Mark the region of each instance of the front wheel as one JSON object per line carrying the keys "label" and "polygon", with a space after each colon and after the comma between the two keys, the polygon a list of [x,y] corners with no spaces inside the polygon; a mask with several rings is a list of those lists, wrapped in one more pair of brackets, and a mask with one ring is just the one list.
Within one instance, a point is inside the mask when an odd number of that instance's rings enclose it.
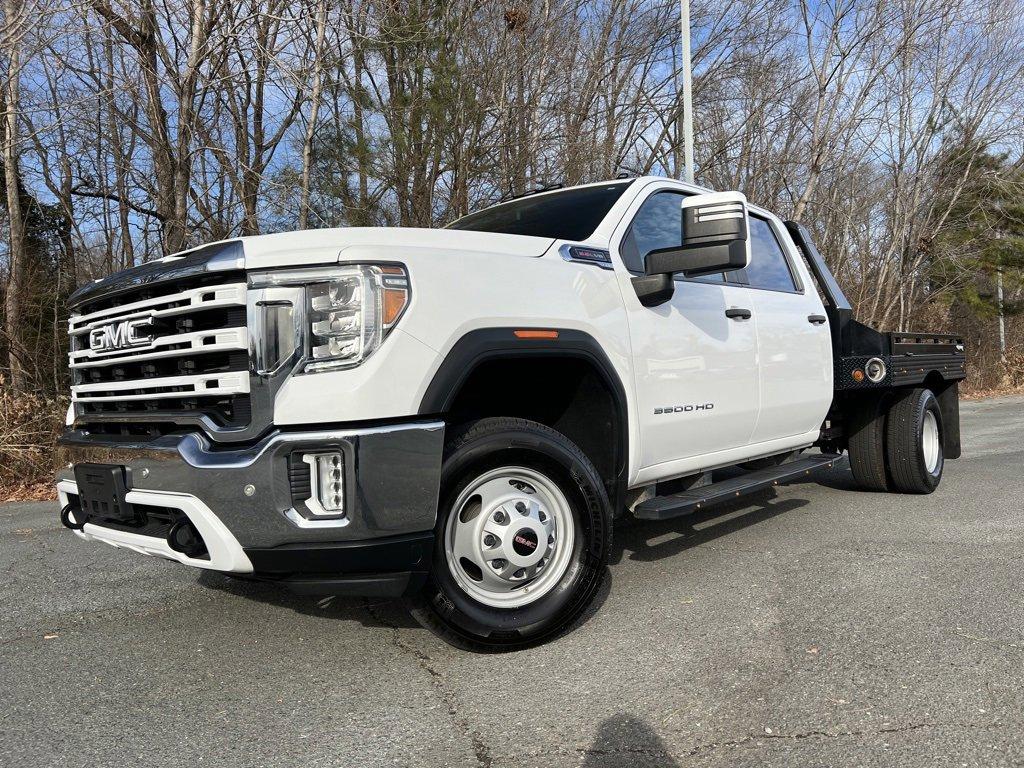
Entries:
{"label": "front wheel", "polygon": [[598,472],[580,449],[563,435],[541,424],[513,418],[488,418],[457,428],[446,446],[433,566],[426,588],[414,603],[411,611],[422,624],[456,646],[476,650],[507,651],[542,642],[568,627],[593,599],[604,576],[611,543],[611,509]]}

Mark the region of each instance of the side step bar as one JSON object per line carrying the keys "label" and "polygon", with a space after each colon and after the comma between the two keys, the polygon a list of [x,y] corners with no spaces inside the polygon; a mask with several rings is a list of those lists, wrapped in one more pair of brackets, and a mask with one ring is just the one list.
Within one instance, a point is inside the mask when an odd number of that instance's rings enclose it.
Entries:
{"label": "side step bar", "polygon": [[675,494],[652,498],[639,504],[634,511],[635,518],[649,520],[663,520],[687,514],[713,504],[733,499],[792,480],[808,476],[820,469],[832,467],[841,458],[841,454],[820,454],[784,463],[778,466],[750,472],[696,489]]}

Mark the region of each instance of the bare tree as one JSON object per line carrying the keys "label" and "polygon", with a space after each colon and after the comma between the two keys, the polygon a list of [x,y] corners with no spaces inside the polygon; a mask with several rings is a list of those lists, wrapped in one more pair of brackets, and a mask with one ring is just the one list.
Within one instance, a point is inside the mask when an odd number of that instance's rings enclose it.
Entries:
{"label": "bare tree", "polygon": [[8,277],[5,296],[4,315],[4,333],[8,346],[10,384],[15,392],[21,392],[27,387],[26,362],[27,353],[22,342],[22,301],[25,289],[26,238],[22,206],[19,161],[19,138],[20,84],[22,76],[22,55],[23,41],[29,30],[31,9],[27,8],[21,0],[3,0],[4,21],[2,39],[6,65],[0,91],[0,109],[3,119],[1,128],[2,158],[9,242],[8,247]]}
{"label": "bare tree", "polygon": [[[548,184],[587,182],[626,172],[682,175],[677,0],[531,0],[426,2],[422,0],[306,0],[298,3],[213,0],[45,0],[1,0],[4,20],[0,33],[0,150],[5,180],[3,333],[9,378],[23,388],[44,369],[60,375],[48,349],[62,342],[63,294],[49,290],[207,241],[300,226],[439,225],[500,198]],[[753,201],[808,224],[864,319],[886,328],[906,328],[925,310],[951,324],[964,323],[949,306],[956,291],[985,281],[970,253],[941,253],[945,271],[935,272],[936,242],[964,221],[957,202],[975,183],[986,155],[1007,155],[1010,170],[1024,168],[1024,92],[1017,86],[1024,71],[1024,24],[1017,4],[987,0],[692,0],[697,178],[706,187],[743,189]],[[37,227],[60,261],[25,248]],[[1024,289],[1010,279],[1007,296]]]}
{"label": "bare tree", "polygon": [[310,111],[307,118],[302,147],[300,196],[298,225],[300,229],[306,229],[309,224],[309,207],[310,179],[313,145],[319,113],[320,103],[322,95],[324,46],[327,23],[327,0],[317,0],[314,29],[315,41],[312,49],[313,59],[311,67],[312,83],[310,91]]}

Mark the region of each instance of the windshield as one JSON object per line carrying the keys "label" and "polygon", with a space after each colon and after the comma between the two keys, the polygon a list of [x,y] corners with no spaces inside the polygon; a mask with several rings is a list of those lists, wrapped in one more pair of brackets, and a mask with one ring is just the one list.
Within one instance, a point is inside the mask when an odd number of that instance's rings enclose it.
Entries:
{"label": "windshield", "polygon": [[466,216],[450,224],[447,228],[581,241],[589,237],[632,181],[628,180],[520,198]]}

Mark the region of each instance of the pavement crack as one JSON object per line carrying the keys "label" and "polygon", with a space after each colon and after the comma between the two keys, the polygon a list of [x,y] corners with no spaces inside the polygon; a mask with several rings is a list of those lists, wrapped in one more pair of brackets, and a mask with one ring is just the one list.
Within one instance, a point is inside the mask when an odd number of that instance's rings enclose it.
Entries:
{"label": "pavement crack", "polygon": [[614,748],[580,748],[574,751],[578,754],[601,757],[602,756],[631,755],[639,755],[647,757],[666,759],[671,759],[675,756],[666,750],[638,747],[621,746]]}
{"label": "pavement crack", "polygon": [[958,629],[953,632],[954,635],[993,647],[998,648],[1005,648],[1017,650],[1024,650],[1024,645],[1016,643],[1004,641],[995,638],[983,637],[974,635]]}
{"label": "pavement crack", "polygon": [[1002,724],[981,725],[975,726],[964,723],[947,724],[930,722],[867,729],[830,731],[816,729],[786,733],[761,733],[694,745],[688,750],[675,751],[662,748],[616,744],[601,746],[549,749],[531,753],[530,758],[554,755],[566,756],[571,754],[593,756],[642,756],[668,761],[686,757],[696,757],[719,749],[754,746],[770,740],[780,740],[801,741],[809,739],[822,739],[870,736],[916,731],[929,728],[950,727],[972,730],[1006,726]]}
{"label": "pavement crack", "polygon": [[752,736],[747,739],[786,739],[799,740],[811,738],[836,738],[909,732],[938,726],[940,724],[928,722],[924,723],[910,724],[902,726],[885,726],[880,728],[868,730],[854,730],[836,731],[812,730],[789,733],[768,733]]}
{"label": "pavement crack", "polygon": [[377,622],[391,631],[391,642],[401,652],[411,657],[423,671],[427,673],[432,687],[438,697],[445,706],[450,720],[456,728],[470,743],[478,765],[482,768],[491,768],[493,761],[490,748],[483,739],[478,729],[472,726],[466,716],[462,714],[456,694],[447,683],[443,674],[435,667],[433,658],[421,650],[405,641],[401,636],[400,627],[384,618],[376,609],[374,605],[367,601],[366,610]]}
{"label": "pavement crack", "polygon": [[785,740],[799,740],[819,738],[835,738],[872,736],[904,733],[934,728],[956,728],[968,730],[986,730],[1003,727],[1001,723],[982,724],[925,722],[902,725],[888,725],[872,729],[865,729],[830,731],[816,729],[786,733],[764,733],[751,735],[735,740],[699,746],[690,753],[702,750],[722,746],[740,746],[754,741],[778,739]]}

